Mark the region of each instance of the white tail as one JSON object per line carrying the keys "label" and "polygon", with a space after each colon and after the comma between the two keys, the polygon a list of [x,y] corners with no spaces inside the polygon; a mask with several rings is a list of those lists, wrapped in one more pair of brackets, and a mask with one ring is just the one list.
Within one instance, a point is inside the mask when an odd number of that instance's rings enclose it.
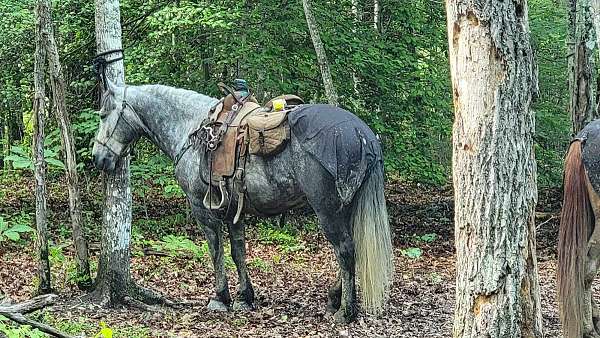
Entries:
{"label": "white tail", "polygon": [[362,306],[368,312],[376,314],[381,312],[383,306],[387,299],[390,287],[392,283],[394,271],[392,243],[384,192],[384,177],[382,165],[377,165],[370,172],[357,194],[352,214],[353,236],[355,244],[356,272],[358,279],[359,286],[362,292]]}

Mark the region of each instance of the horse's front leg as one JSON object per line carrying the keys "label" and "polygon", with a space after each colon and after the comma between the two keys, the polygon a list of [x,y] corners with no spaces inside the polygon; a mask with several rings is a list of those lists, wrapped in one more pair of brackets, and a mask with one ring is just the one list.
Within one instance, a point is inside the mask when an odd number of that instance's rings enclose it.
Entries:
{"label": "horse's front leg", "polygon": [[234,224],[230,222],[228,223],[230,235],[231,251],[233,260],[237,268],[239,282],[238,293],[234,305],[234,310],[243,310],[245,311],[254,309],[254,292],[248,272],[246,261],[245,234],[245,228],[243,223]]}
{"label": "horse's front leg", "polygon": [[215,279],[216,297],[212,298],[208,305],[208,310],[221,311],[227,311],[231,303],[231,297],[229,291],[227,277],[224,262],[223,235],[222,230],[223,223],[212,216],[209,211],[204,208],[201,204],[192,203],[192,212],[196,220],[203,229],[208,243],[214,269]]}

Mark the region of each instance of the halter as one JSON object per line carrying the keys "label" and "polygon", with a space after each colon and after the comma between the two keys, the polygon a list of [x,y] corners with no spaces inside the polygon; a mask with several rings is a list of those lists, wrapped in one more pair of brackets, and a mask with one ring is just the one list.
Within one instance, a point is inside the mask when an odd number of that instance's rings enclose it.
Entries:
{"label": "halter", "polygon": [[138,116],[134,109],[126,100],[127,86],[124,87],[123,98],[121,108],[116,122],[114,126],[107,139],[107,142],[103,142],[96,138],[93,140],[97,143],[103,146],[111,152],[117,159],[131,152],[131,145],[133,142],[126,146],[125,151],[121,156],[109,145],[118,126],[120,121],[122,120],[134,131],[137,129],[125,118],[124,113],[125,109],[128,107],[133,111],[134,115]]}

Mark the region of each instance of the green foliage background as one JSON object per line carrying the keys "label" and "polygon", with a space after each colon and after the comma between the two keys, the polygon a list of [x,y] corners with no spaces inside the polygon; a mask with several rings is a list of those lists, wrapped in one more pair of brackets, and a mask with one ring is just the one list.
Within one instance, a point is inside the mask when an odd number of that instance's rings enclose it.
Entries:
{"label": "green foliage background", "polygon": [[[380,0],[381,18],[379,28],[373,28],[373,3],[359,1],[358,16],[353,16],[350,0],[312,1],[342,105],[364,119],[383,139],[388,173],[391,178],[433,184],[445,184],[450,177],[452,113],[445,14],[442,2],[427,0],[400,1]],[[187,88],[218,97],[216,83],[242,76],[248,80],[260,101],[281,93],[295,93],[312,102],[325,102],[319,70],[302,9],[301,1],[245,0],[208,1],[204,0],[121,0],[126,56],[126,79],[131,84],[158,83]],[[556,186],[560,184],[562,154],[569,139],[569,121],[567,112],[566,43],[566,12],[564,3],[553,0],[530,0],[530,26],[539,64],[541,97],[534,106],[537,117],[536,146],[540,183],[545,186]],[[90,61],[95,54],[93,1],[84,0],[53,1],[53,13],[68,84],[68,105],[72,115],[82,172],[90,170],[90,144],[97,122],[94,110],[97,104],[96,84]],[[33,0],[0,0],[0,123],[19,111],[27,131],[31,129],[32,81],[34,41]],[[165,174],[166,161],[148,159],[154,153],[148,145],[144,145],[138,171],[148,175],[148,162],[158,167],[157,174]],[[1,140],[4,155],[9,155],[9,146],[6,137]],[[27,146],[29,136],[18,146]],[[50,130],[57,129],[52,120]],[[355,90],[354,74],[358,80]]]}

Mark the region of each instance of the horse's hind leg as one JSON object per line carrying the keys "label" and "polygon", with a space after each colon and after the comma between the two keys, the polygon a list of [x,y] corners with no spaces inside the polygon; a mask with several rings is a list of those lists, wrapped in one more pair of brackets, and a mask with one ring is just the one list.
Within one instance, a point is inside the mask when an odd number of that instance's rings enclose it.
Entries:
{"label": "horse's hind leg", "polygon": [[244,225],[242,222],[235,224],[231,222],[228,223],[230,235],[231,251],[232,257],[237,268],[239,283],[238,294],[235,302],[234,303],[234,309],[239,310],[250,310],[254,308],[254,292],[248,272],[246,261],[246,255]]}
{"label": "horse's hind leg", "polygon": [[600,196],[594,190],[588,179],[587,186],[588,192],[595,219],[593,228],[588,230],[591,235],[588,240],[584,282],[584,297],[585,301],[584,308],[584,329],[585,333],[592,337],[600,337],[600,333],[598,325],[600,322],[600,312],[596,303],[593,298],[592,284],[597,274],[600,267]]}
{"label": "horse's hind leg", "polygon": [[[339,212],[329,215],[322,213],[317,213],[327,239],[332,243],[337,260],[340,267],[341,295],[339,305],[339,309],[335,312],[334,317],[335,321],[341,323],[347,323],[353,320],[356,315],[356,295],[355,272],[355,259],[354,244],[350,227],[350,213],[348,207]],[[338,280],[332,289],[334,292],[333,303],[337,301],[336,297]],[[329,305],[338,305],[330,303]]]}
{"label": "horse's hind leg", "polygon": [[227,311],[228,307],[231,303],[231,297],[229,291],[227,277],[225,270],[224,261],[222,222],[212,216],[208,210],[192,202],[192,212],[197,221],[201,225],[207,239],[214,269],[215,279],[216,297],[211,299],[208,305],[208,310],[219,311]]}

